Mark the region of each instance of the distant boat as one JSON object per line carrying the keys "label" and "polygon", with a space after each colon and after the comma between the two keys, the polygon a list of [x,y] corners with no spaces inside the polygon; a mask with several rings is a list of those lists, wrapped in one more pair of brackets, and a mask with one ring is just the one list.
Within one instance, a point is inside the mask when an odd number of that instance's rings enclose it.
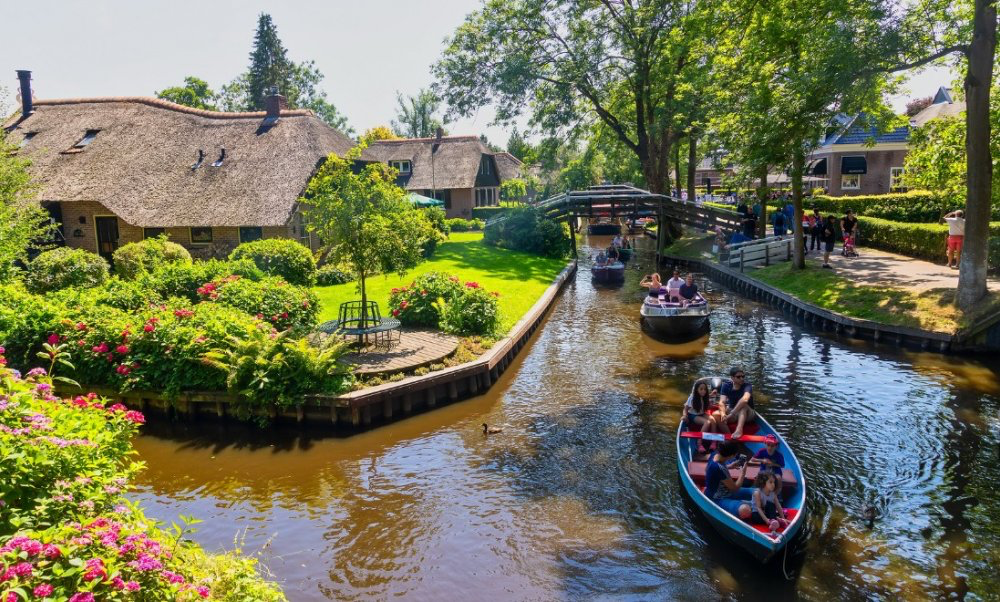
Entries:
{"label": "distant boat", "polygon": [[711,309],[707,300],[698,293],[690,303],[686,305],[676,302],[669,301],[665,295],[657,297],[648,296],[643,301],[640,311],[640,315],[643,321],[649,329],[660,335],[672,337],[691,335],[702,331],[708,324]]}
{"label": "distant boat", "polygon": [[588,226],[588,234],[595,235],[613,235],[621,233],[621,224],[608,218],[596,218],[591,220]]}
{"label": "distant boat", "polygon": [[[764,436],[772,434],[777,438],[779,451],[783,454],[786,464],[783,474],[783,488],[781,499],[786,519],[790,521],[777,538],[771,536],[767,526],[751,524],[729,513],[705,495],[704,488],[708,456],[698,453],[699,441],[702,437],[701,431],[688,431],[686,421],[682,420],[677,433],[677,458],[679,475],[684,489],[703,515],[721,535],[746,550],[761,562],[766,562],[787,546],[800,530],[804,522],[806,487],[804,476],[796,456],[780,435],[758,413],[755,421],[746,426],[743,436],[738,440],[754,454],[763,447]],[[697,380],[692,387],[691,397],[700,382],[706,382],[710,389],[719,389],[725,380],[719,377],[709,377]],[[747,469],[745,485],[752,483],[759,470],[755,465]],[[731,477],[736,478],[739,473],[737,469],[730,469]],[[714,434],[720,439],[729,439],[729,435]]]}
{"label": "distant boat", "polygon": [[592,281],[603,284],[619,284],[624,283],[625,277],[625,264],[619,261],[603,265],[595,264],[591,266]]}

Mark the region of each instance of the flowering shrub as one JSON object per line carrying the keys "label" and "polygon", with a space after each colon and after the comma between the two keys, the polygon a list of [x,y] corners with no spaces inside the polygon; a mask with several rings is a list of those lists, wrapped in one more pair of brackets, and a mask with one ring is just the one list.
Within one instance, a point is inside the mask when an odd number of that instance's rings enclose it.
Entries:
{"label": "flowering shrub", "polygon": [[164,533],[123,497],[140,466],[129,443],[144,416],[119,405],[108,406],[93,394],[62,400],[51,395],[51,382],[42,369],[32,369],[24,378],[3,366],[5,352],[0,348],[0,459],[4,478],[0,482],[0,601],[38,599],[86,602],[132,598],[147,600],[284,600],[279,590],[258,577],[251,560],[232,555],[212,557],[184,538],[187,528]]}
{"label": "flowering shrub", "polygon": [[389,299],[389,305],[392,315],[400,320],[404,325],[420,325],[437,327],[440,322],[440,311],[435,305],[439,298],[449,302],[462,293],[463,288],[459,279],[440,272],[430,272],[416,278],[410,285],[392,289]]}
{"label": "flowering shrub", "polygon": [[318,315],[319,304],[315,294],[308,288],[291,285],[281,278],[268,277],[257,282],[234,275],[205,284],[196,291],[203,300],[210,301],[236,308],[253,315],[280,330],[292,329],[305,330],[315,325]]}
{"label": "flowering shrub", "polygon": [[241,244],[235,248],[229,256],[229,260],[251,259],[261,271],[269,275],[280,276],[290,283],[305,286],[312,286],[315,281],[316,264],[310,250],[294,240],[277,238],[259,240]]}
{"label": "flowering shrub", "polygon": [[165,264],[176,262],[184,264],[190,264],[192,260],[189,252],[181,245],[168,241],[165,235],[125,244],[114,252],[113,259],[115,273],[127,280],[133,279],[144,273],[148,273]]}
{"label": "flowering shrub", "polygon": [[117,276],[113,276],[100,287],[94,289],[91,298],[97,305],[105,305],[124,310],[135,310],[145,308],[152,304],[159,304],[163,299],[157,291],[149,287],[147,282],[136,280],[125,280]]}
{"label": "flowering shrub", "polygon": [[206,283],[233,275],[250,280],[261,280],[265,274],[250,260],[229,261],[210,259],[197,261],[191,264],[177,263],[168,263],[161,266],[151,274],[144,276],[142,280],[146,287],[153,291],[163,299],[174,297],[181,297],[193,302],[201,301],[201,296],[196,291]]}
{"label": "flowering shrub", "polygon": [[61,247],[40,253],[29,265],[27,282],[30,289],[35,292],[46,292],[71,287],[89,288],[101,285],[109,276],[109,265],[101,256],[85,250]]}
{"label": "flowering shrub", "polygon": [[493,292],[488,292],[475,282],[466,282],[463,293],[452,300],[440,303],[441,320],[440,325],[441,329],[450,333],[462,335],[484,335],[495,334],[500,322],[500,316],[498,304],[499,293]]}

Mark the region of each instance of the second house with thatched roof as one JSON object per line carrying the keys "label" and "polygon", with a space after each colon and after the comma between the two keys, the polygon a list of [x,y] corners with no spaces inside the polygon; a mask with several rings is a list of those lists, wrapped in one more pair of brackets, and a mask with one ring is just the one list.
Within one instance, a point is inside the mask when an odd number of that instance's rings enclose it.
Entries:
{"label": "second house with thatched roof", "polygon": [[34,101],[30,96],[30,72],[19,72],[23,91],[21,112],[4,125],[8,139],[32,160],[31,173],[39,188],[39,197],[59,224],[67,245],[97,252],[107,258],[122,244],[164,234],[202,257],[223,255],[240,243],[261,238],[282,237],[296,239],[315,249],[318,244],[305,229],[298,200],[319,165],[331,151],[343,156],[355,143],[307,110],[288,110],[284,97],[274,93],[266,99],[267,111],[243,113],[210,112],[147,97],[88,98]]}

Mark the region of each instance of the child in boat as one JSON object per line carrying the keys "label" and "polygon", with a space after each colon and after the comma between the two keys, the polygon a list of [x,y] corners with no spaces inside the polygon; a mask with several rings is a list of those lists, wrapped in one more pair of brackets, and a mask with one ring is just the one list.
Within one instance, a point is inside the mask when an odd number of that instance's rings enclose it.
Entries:
{"label": "child in boat", "polygon": [[751,461],[754,464],[760,465],[760,470],[759,474],[770,473],[776,477],[777,481],[777,493],[781,493],[783,469],[785,465],[785,461],[780,451],[778,451],[778,442],[777,437],[773,434],[767,434],[764,439],[764,447],[758,450]]}
{"label": "child in boat", "polygon": [[746,501],[733,497],[739,494],[741,485],[744,481],[748,464],[743,462],[737,479],[733,479],[729,471],[730,466],[736,458],[739,447],[736,441],[727,440],[720,445],[718,451],[709,459],[706,469],[706,478],[705,495],[723,509],[732,514],[739,516],[744,509],[749,510]]}
{"label": "child in boat", "polygon": [[[699,430],[704,433],[717,431],[715,422],[710,415],[710,407],[712,404],[710,389],[707,383],[701,381],[696,387],[691,399],[685,404],[685,411],[689,430]],[[702,439],[702,445],[706,452],[709,450],[708,442]]]}
{"label": "child in boat", "polygon": [[[750,523],[768,525],[773,535],[788,525],[789,521],[784,518],[784,511],[777,496],[777,486],[778,482],[773,473],[760,472],[757,477],[754,484],[754,490],[751,498]],[[744,507],[740,507],[740,516],[745,515],[746,511]]]}

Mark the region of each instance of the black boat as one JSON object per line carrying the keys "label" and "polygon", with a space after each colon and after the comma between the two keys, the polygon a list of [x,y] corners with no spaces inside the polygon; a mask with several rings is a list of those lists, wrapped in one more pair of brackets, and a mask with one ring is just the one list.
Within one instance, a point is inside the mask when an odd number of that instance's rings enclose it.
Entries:
{"label": "black boat", "polygon": [[596,263],[591,266],[592,281],[603,284],[620,284],[624,283],[625,277],[625,265],[619,261],[613,262],[601,265]]}
{"label": "black boat", "polygon": [[709,304],[699,293],[691,302],[685,304],[670,300],[662,295],[658,297],[647,296],[643,302],[640,312],[643,322],[653,331],[663,336],[674,337],[692,335],[700,332],[707,326],[711,310]]}
{"label": "black boat", "polygon": [[588,234],[595,235],[616,235],[621,233],[621,224],[606,218],[601,218],[599,219],[592,219],[588,226]]}

